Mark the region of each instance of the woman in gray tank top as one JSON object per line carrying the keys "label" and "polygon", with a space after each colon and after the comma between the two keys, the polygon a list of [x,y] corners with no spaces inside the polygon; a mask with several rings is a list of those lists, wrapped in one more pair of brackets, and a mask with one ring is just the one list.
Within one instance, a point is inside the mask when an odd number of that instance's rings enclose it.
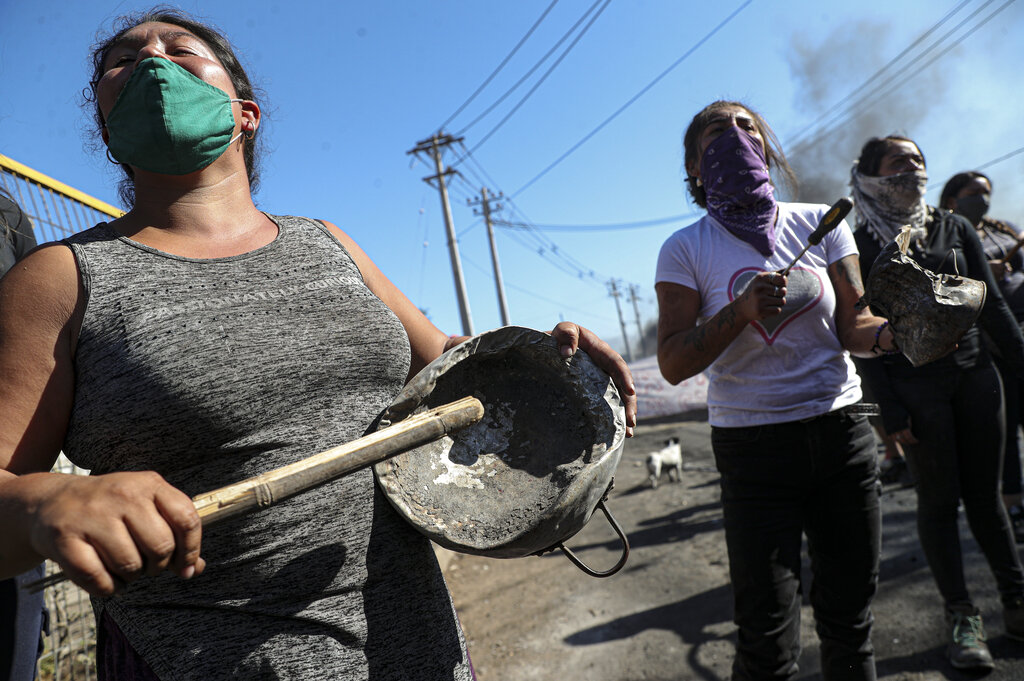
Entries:
{"label": "woman in gray tank top", "polygon": [[[49,557],[94,597],[99,637],[97,654],[101,679],[323,678],[440,680],[473,678],[466,644],[429,543],[391,511],[367,470],[341,478],[263,512],[230,520],[204,531],[189,497],[281,466],[363,435],[409,377],[456,342],[429,322],[346,234],[329,222],[263,214],[253,204],[260,111],[248,80],[224,36],[182,14],[163,10],[128,19],[93,54],[96,119],[109,154],[127,173],[120,192],[131,209],[124,216],[33,252],[1,284],[0,330],[0,578],[20,573]],[[628,432],[635,423],[635,391],[624,361],[589,330],[562,322],[552,332],[566,356],[581,347],[613,376],[625,401]],[[94,475],[79,477],[48,472],[61,450]]]}

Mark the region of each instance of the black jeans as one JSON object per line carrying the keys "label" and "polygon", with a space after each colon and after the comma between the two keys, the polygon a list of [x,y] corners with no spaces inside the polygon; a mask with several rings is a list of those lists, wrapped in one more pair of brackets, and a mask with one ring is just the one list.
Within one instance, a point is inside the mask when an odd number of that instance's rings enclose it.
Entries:
{"label": "black jeans", "polygon": [[1003,384],[1005,425],[1005,437],[1002,482],[1002,492],[1006,495],[1016,495],[1022,493],[1022,478],[1021,455],[1018,438],[1018,430],[1024,420],[1021,413],[1024,408],[1024,381],[1019,380],[1014,371],[998,358],[993,358]]}
{"label": "black jeans", "polygon": [[908,463],[916,479],[918,504],[917,514],[919,539],[947,609],[973,608],[965,580],[957,521],[959,505],[962,500],[970,529],[990,565],[1004,603],[1024,595],[1024,575],[1017,554],[1015,542],[1000,494],[1004,436],[1003,400],[999,377],[991,362],[975,368],[925,372],[909,376],[894,376],[893,387],[898,397],[911,416],[911,429],[920,444],[904,447]]}
{"label": "black jeans", "polygon": [[809,593],[821,646],[823,675],[826,680],[862,681],[875,679],[874,654],[870,636],[873,619],[869,606],[878,586],[881,520],[875,439],[866,417],[833,412],[814,419],[755,427],[712,429],[712,443],[721,480],[723,509],[738,632],[738,641],[732,679],[737,681],[792,678],[798,670],[801,593],[801,536],[807,535],[813,581]]}

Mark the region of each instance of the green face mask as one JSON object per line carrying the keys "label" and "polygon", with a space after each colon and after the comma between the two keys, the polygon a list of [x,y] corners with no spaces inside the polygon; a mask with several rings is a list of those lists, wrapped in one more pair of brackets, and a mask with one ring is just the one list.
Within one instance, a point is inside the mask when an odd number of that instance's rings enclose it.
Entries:
{"label": "green face mask", "polygon": [[218,158],[242,133],[232,138],[235,122],[230,103],[244,101],[230,98],[226,92],[205,82],[171,61],[161,58],[147,58],[138,64],[119,95],[106,121],[109,153],[118,161],[155,173],[174,175],[183,175],[205,168]]}

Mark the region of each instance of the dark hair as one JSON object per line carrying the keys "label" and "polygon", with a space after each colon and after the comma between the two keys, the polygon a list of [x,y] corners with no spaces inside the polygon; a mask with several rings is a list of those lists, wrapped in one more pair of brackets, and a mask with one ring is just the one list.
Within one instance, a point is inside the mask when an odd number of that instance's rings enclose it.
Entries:
{"label": "dark hair", "polygon": [[919,146],[914,140],[903,136],[893,134],[882,138],[874,137],[870,138],[861,149],[856,168],[859,173],[866,176],[877,176],[882,159],[894,142],[900,141],[909,142],[915,146],[921,154],[922,160],[926,165],[925,157]]}
{"label": "dark hair", "polygon": [[967,184],[976,179],[983,179],[988,182],[991,188],[992,183],[990,178],[982,173],[975,171],[965,171],[957,174],[950,178],[944,186],[940,196],[939,205],[940,208],[946,208],[947,201],[951,199],[955,199],[957,195]]}
{"label": "dark hair", "polygon": [[684,160],[684,168],[688,174],[686,180],[689,192],[699,207],[706,208],[706,191],[696,183],[697,178],[689,174],[689,166],[698,161],[700,154],[698,143],[700,136],[716,114],[727,108],[741,108],[750,114],[761,137],[765,142],[767,164],[769,168],[775,167],[781,173],[784,184],[792,190],[796,190],[797,182],[796,175],[787,161],[776,136],[761,115],[743,103],[732,101],[718,100],[706,106],[693,117],[683,136]]}
{"label": "dark hair", "polygon": [[[176,25],[190,32],[202,40],[213,52],[227,72],[239,98],[256,102],[256,91],[234,52],[229,40],[217,29],[202,23],[181,10],[170,6],[157,6],[148,10],[123,16],[116,20],[113,32],[98,39],[91,51],[92,76],[84,96],[87,104],[92,104],[94,123],[98,132],[106,125],[98,103],[96,88],[104,73],[103,67],[108,52],[130,30],[143,23],[156,22]],[[255,192],[259,184],[259,161],[262,149],[258,126],[251,140],[247,138],[243,152],[251,192]],[[126,206],[134,205],[134,180],[131,168],[126,164],[120,164],[125,176],[119,184],[118,194]]]}

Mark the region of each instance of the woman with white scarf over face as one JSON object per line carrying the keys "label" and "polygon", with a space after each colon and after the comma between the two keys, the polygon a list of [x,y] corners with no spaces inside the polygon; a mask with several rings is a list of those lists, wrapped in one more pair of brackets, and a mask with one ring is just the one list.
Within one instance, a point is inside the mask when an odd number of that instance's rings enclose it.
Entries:
{"label": "woman with white scarf over face", "polygon": [[[917,482],[919,538],[944,603],[949,634],[948,653],[951,664],[958,669],[990,670],[995,664],[987,647],[980,612],[971,600],[965,580],[957,521],[959,503],[963,501],[968,523],[994,574],[1004,609],[1004,626],[1007,637],[1024,640],[1024,576],[999,490],[1004,430],[1003,402],[999,377],[975,325],[963,336],[953,354],[915,368],[904,356],[895,354],[859,362],[862,375],[881,404],[884,427],[902,446]],[[957,274],[983,281],[989,291],[978,321],[1008,359],[1018,375],[1024,374],[1024,339],[994,280],[975,230],[963,217],[926,205],[924,198],[927,176],[924,156],[912,139],[891,136],[868,140],[852,170],[851,181],[856,208],[855,239],[860,253],[864,280],[880,250],[907,224],[913,229],[907,255],[923,267],[936,273]]]}

